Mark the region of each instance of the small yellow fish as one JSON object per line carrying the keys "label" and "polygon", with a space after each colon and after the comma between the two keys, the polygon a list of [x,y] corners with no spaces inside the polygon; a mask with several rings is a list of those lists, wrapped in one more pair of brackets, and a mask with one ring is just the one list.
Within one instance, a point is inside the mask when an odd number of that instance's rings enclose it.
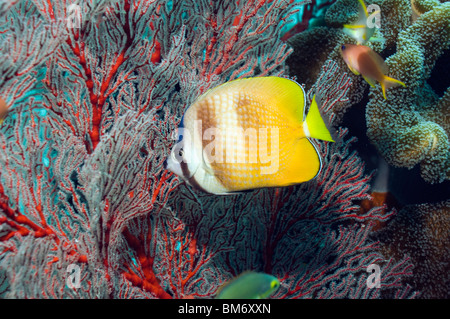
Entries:
{"label": "small yellow fish", "polygon": [[178,132],[180,137],[166,162],[166,168],[180,176],[190,185],[204,191],[215,194],[225,194],[266,187],[281,187],[305,182],[315,177],[321,169],[321,159],[315,147],[308,138],[315,138],[333,142],[331,135],[322,119],[314,98],[307,116],[305,118],[305,95],[301,86],[294,81],[279,77],[258,77],[230,81],[212,89],[199,97],[186,111]]}
{"label": "small yellow fish", "polygon": [[[359,4],[359,8],[358,19],[355,23],[351,24],[343,24],[343,31],[352,38],[356,40],[357,44],[365,44],[369,41],[384,41],[381,39],[372,36],[374,35],[375,27],[369,27],[367,23],[368,22],[369,14],[366,6],[362,0],[358,0]],[[379,14],[379,11],[377,11],[372,14]]]}
{"label": "small yellow fish", "polygon": [[0,124],[2,124],[4,119],[4,118],[8,112],[8,107],[6,102],[0,95]]}
{"label": "small yellow fish", "polygon": [[389,72],[388,67],[382,57],[370,48],[363,45],[346,44],[341,46],[340,51],[343,58],[349,68],[354,74],[359,75],[361,74],[366,81],[373,87],[375,86],[375,81],[378,81],[381,85],[383,93],[383,97],[386,99],[385,90],[390,87],[400,85],[407,87],[403,82],[387,76]]}
{"label": "small yellow fish", "polygon": [[263,299],[267,298],[275,292],[279,288],[280,284],[279,280],[275,277],[268,274],[249,271],[250,272],[245,272],[224,285],[220,290],[216,298],[219,299]]}

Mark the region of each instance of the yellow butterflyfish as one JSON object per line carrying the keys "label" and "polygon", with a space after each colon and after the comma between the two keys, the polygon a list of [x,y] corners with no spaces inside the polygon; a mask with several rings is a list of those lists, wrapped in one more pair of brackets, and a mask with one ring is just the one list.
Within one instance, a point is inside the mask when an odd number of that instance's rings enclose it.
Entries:
{"label": "yellow butterflyfish", "polygon": [[322,118],[314,97],[307,116],[305,116],[305,94],[302,87],[293,80],[279,77],[256,77],[234,80],[211,89],[202,95],[186,110],[178,131],[178,141],[174,146],[166,163],[167,168],[182,178],[190,185],[206,192],[216,194],[226,194],[267,187],[281,187],[300,183],[313,179],[321,170],[321,158],[310,138],[333,141],[331,135]]}

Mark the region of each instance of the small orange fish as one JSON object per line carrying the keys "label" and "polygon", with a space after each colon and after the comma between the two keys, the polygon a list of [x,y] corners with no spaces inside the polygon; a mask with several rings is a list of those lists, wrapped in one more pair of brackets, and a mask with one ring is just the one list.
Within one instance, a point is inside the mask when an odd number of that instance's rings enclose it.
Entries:
{"label": "small orange fish", "polygon": [[383,93],[383,97],[386,99],[385,89],[399,85],[406,86],[403,82],[387,76],[389,72],[388,67],[382,57],[368,47],[363,45],[346,44],[341,46],[340,50],[343,58],[349,68],[354,74],[359,75],[361,74],[366,81],[373,87],[375,87],[375,81],[378,81],[381,85]]}
{"label": "small orange fish", "polygon": [[3,120],[6,115],[8,111],[8,107],[5,100],[0,96],[0,124],[4,123],[3,122]]}

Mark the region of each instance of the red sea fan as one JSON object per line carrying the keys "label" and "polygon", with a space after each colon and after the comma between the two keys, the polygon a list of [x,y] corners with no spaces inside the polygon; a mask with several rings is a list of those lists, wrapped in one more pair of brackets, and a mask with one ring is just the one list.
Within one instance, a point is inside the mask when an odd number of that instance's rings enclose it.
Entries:
{"label": "red sea fan", "polygon": [[[131,267],[139,261],[144,247],[137,247],[128,225],[141,216],[156,215],[164,206],[171,191],[178,185],[179,181],[162,167],[172,141],[171,136],[185,108],[201,93],[213,85],[239,77],[265,74],[282,75],[285,70],[284,61],[291,50],[275,36],[292,8],[288,1],[254,1],[230,3],[222,1],[23,1],[2,6],[0,26],[2,46],[0,94],[11,109],[1,128],[0,223],[2,286],[9,297],[59,298],[64,297],[115,297],[130,296],[131,291],[158,297],[168,296],[154,287],[159,280],[149,274],[148,262],[137,275]],[[118,249],[125,241],[138,251],[136,261],[125,258]],[[65,281],[80,273],[79,288]],[[66,271],[76,265],[74,274]]]}
{"label": "red sea fan", "polygon": [[[369,290],[365,284],[367,264],[376,263],[385,269],[381,282],[383,288],[395,288],[399,297],[410,296],[409,287],[401,287],[401,279],[410,273],[407,258],[396,264],[389,262],[385,266],[376,244],[369,239],[371,221],[389,217],[375,208],[362,217],[353,201],[366,197],[368,176],[364,174],[362,161],[350,149],[351,137],[340,143],[319,145],[325,161],[321,176],[311,183],[282,189],[259,190],[243,195],[220,197],[197,193],[163,168],[163,163],[173,143],[172,136],[185,109],[197,96],[213,86],[240,77],[286,74],[285,60],[291,51],[279,38],[279,32],[293,8],[292,1],[137,1],[23,1],[3,7],[0,15],[1,71],[0,94],[11,108],[0,130],[0,295],[14,298],[211,298],[227,279],[249,269],[271,272],[284,282],[276,297],[378,297],[379,290]],[[340,130],[343,140],[347,131]],[[322,101],[337,101],[330,97]]]}

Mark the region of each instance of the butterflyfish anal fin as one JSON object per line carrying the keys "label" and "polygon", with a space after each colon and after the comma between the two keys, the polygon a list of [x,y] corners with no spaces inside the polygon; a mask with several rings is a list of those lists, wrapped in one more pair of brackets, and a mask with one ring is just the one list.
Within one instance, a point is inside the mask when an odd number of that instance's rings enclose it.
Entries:
{"label": "butterflyfish anal fin", "polygon": [[280,172],[276,179],[277,184],[281,186],[286,186],[301,183],[313,179],[319,172],[321,168],[321,159],[316,149],[312,143],[308,138],[303,138],[297,140],[290,151],[283,160],[286,165]]}

